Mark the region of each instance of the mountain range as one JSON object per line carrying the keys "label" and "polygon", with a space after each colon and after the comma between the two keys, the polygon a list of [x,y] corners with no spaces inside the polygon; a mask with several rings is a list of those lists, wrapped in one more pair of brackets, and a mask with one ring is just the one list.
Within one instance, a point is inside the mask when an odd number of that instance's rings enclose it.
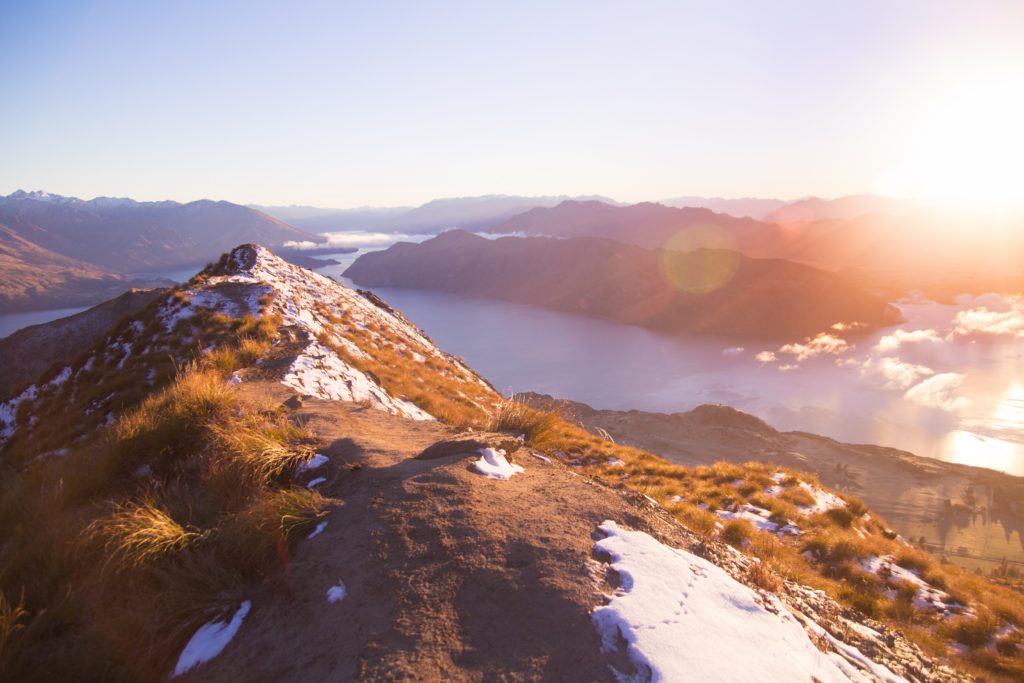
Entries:
{"label": "mountain range", "polygon": [[[416,207],[381,208],[371,207],[348,209],[321,209],[313,207],[254,207],[304,229],[314,232],[357,230],[375,230],[411,234],[432,233],[456,227],[472,231],[481,231],[510,217],[536,207],[552,207],[573,198],[566,196],[545,196],[533,197],[502,195],[486,195],[482,196],[436,199]],[[595,199],[611,205],[618,205],[614,200],[603,197],[586,197],[577,199]]]}
{"label": "mountain range", "polygon": [[702,248],[686,252],[663,249],[648,249],[602,238],[576,237],[566,239],[509,237],[492,240],[464,231],[452,230],[419,244],[398,243],[385,250],[361,255],[344,274],[362,286],[432,289],[523,303],[565,312],[577,313],[673,333],[691,333],[741,337],[799,338],[827,331],[836,323],[859,323],[871,327],[894,323],[899,316],[886,300],[833,273],[779,259],[755,259],[730,250]]}
{"label": "mountain range", "polygon": [[172,201],[138,202],[130,199],[100,198],[85,200],[39,192],[18,191],[0,199],[0,223],[30,242],[64,256],[86,262],[111,272],[134,273],[203,265],[233,245],[249,240],[276,246],[290,240],[317,240],[315,236],[255,210],[225,201],[200,200],[184,204]]}
{"label": "mountain range", "polygon": [[87,305],[102,301],[134,287],[167,286],[168,280],[147,273],[201,266],[235,244],[256,240],[276,247],[290,241],[316,241],[320,238],[255,210],[229,202],[204,200],[183,204],[171,201],[139,202],[129,199],[99,197],[89,201],[41,192],[18,191],[0,199],[0,311],[30,310]]}

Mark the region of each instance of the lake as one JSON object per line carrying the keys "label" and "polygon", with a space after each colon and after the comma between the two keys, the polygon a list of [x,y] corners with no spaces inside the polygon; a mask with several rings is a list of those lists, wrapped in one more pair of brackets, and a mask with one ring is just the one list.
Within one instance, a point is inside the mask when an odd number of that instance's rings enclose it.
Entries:
{"label": "lake", "polygon": [[[805,343],[782,352],[781,346],[671,337],[639,328],[514,304],[437,292],[403,289],[373,290],[416,322],[446,351],[462,356],[504,393],[534,391],[583,402],[596,408],[678,412],[706,403],[724,403],[757,415],[778,429],[807,431],[849,442],[891,446],[925,456],[1024,475],[1024,337],[963,328],[966,313],[984,308],[1004,320],[1024,319],[1024,305],[1002,296],[965,297],[950,305],[918,300],[898,303],[907,322],[864,336],[825,330],[846,345]],[[333,256],[343,264],[317,269],[337,278],[359,254]],[[758,354],[773,353],[775,360],[758,360]]]}

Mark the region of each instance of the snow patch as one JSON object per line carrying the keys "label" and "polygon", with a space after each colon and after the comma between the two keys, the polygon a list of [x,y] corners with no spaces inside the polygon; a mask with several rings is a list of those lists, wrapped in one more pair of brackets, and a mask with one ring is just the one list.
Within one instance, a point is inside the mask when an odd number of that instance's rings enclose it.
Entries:
{"label": "snow patch", "polygon": [[[800,623],[777,599],[766,598],[732,578],[723,569],[693,554],[664,545],[646,533],[622,529],[614,521],[605,521],[599,528],[607,536],[595,545],[597,554],[610,558],[610,568],[620,576],[621,588],[592,613],[592,622],[601,636],[604,650],[611,652],[625,644],[626,652],[637,673],[614,671],[620,680],[741,682],[816,681],[827,683],[866,679],[837,654],[820,652]],[[874,665],[855,650],[865,660],[862,666]]]}
{"label": "snow patch", "polygon": [[517,473],[525,472],[523,467],[507,462],[505,451],[491,448],[484,448],[478,450],[482,457],[470,465],[474,471],[488,478],[503,480],[507,480]]}
{"label": "snow patch", "polygon": [[198,629],[184,648],[179,658],[172,676],[179,676],[199,665],[211,660],[221,653],[234,637],[251,607],[251,601],[245,600],[239,607],[229,621],[216,621],[207,623]]}
{"label": "snow patch", "polygon": [[347,594],[346,588],[343,582],[339,580],[338,584],[329,588],[326,595],[328,603],[335,603],[345,598]]}
{"label": "snow patch", "polygon": [[328,525],[328,521],[325,520],[318,523],[313,531],[307,536],[307,541],[314,538],[323,532]]}
{"label": "snow patch", "polygon": [[410,402],[392,397],[365,374],[357,370],[345,362],[331,349],[313,340],[293,362],[281,382],[301,393],[323,399],[356,402],[367,401],[374,407],[393,414],[417,420],[434,420],[432,416]]}

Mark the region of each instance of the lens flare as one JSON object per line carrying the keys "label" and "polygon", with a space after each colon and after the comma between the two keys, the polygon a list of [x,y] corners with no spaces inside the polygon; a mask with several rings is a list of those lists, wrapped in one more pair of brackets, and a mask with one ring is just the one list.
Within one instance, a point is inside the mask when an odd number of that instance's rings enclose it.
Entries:
{"label": "lens flare", "polygon": [[661,266],[664,277],[679,291],[696,294],[705,294],[718,290],[732,280],[739,267],[741,257],[731,236],[718,226],[700,224],[686,227],[669,239],[661,253]]}

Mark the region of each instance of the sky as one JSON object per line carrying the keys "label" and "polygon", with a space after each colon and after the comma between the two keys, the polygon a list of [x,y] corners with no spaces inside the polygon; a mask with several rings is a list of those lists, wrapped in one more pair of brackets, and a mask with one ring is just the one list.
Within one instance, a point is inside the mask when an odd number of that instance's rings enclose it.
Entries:
{"label": "sky", "polygon": [[834,196],[870,191],[897,196],[962,194],[974,200],[1001,200],[1024,191],[1010,173],[1024,156],[1024,2],[861,1],[855,2],[448,2],[20,2],[0,0],[0,193],[38,189],[81,197],[128,196],[142,200],[212,198],[269,205],[297,204],[334,207],[415,205],[434,198],[488,194],[605,195],[623,201],[655,200],[682,195],[779,197]]}

